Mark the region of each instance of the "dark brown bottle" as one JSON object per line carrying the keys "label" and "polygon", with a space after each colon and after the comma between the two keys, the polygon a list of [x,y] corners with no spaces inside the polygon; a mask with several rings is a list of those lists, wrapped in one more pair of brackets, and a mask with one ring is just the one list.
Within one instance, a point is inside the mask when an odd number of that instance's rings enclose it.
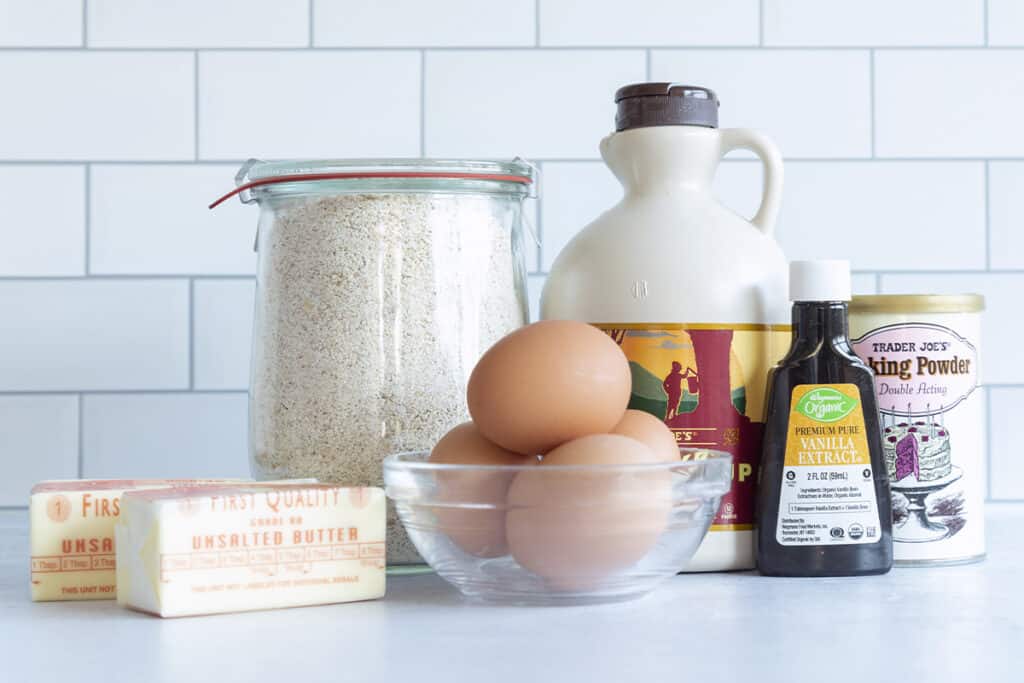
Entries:
{"label": "dark brown bottle", "polygon": [[793,262],[790,269],[793,339],[789,352],[769,374],[765,426],[758,495],[757,562],[760,573],[775,576],[838,576],[888,573],[893,563],[891,502],[871,370],[852,352],[848,337],[847,304],[850,297],[849,264],[844,261]]}

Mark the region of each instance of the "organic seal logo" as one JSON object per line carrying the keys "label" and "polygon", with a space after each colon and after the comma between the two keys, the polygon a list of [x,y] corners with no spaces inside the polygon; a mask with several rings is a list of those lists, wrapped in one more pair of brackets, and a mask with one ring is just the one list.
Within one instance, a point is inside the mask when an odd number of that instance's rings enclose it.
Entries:
{"label": "organic seal logo", "polygon": [[799,413],[815,421],[829,423],[839,421],[851,413],[858,406],[858,400],[830,387],[820,387],[807,393],[799,400],[795,410]]}

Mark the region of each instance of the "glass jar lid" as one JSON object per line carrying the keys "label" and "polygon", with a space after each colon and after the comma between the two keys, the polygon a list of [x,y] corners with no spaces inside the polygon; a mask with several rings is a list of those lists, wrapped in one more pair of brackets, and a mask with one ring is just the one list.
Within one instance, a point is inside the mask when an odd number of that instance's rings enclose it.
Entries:
{"label": "glass jar lid", "polygon": [[534,165],[520,158],[509,160],[362,159],[336,160],[290,160],[267,162],[251,158],[236,173],[236,187],[211,204],[211,209],[237,194],[244,204],[275,196],[321,193],[429,192],[503,194],[523,197],[536,196],[537,169]]}

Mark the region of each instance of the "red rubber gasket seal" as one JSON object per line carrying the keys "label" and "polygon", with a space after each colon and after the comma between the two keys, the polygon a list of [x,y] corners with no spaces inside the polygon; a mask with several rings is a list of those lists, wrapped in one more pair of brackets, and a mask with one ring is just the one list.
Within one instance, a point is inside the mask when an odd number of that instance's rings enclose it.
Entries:
{"label": "red rubber gasket seal", "polygon": [[287,182],[297,182],[342,179],[377,178],[423,178],[483,180],[507,182],[512,182],[527,185],[533,183],[532,179],[517,175],[487,174],[464,172],[419,172],[413,171],[401,172],[380,171],[382,172],[347,172],[282,175],[254,180],[239,186],[215,200],[208,208],[213,209],[225,201],[246,190],[261,186]]}

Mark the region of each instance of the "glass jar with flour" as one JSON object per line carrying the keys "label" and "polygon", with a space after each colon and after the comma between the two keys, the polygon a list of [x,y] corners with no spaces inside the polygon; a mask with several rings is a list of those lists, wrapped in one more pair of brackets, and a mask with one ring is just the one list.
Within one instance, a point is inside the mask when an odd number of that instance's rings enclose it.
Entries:
{"label": "glass jar with flour", "polygon": [[[419,160],[390,160],[382,162],[352,161],[248,162],[239,172],[235,194],[261,206],[257,240],[258,262],[250,401],[250,451],[253,474],[260,478],[314,477],[344,485],[382,485],[381,460],[391,452],[429,448],[452,427],[467,419],[465,385],[479,355],[498,339],[527,321],[523,232],[523,203],[534,187],[535,171],[527,162],[454,162]],[[416,565],[422,562],[393,513],[388,520],[388,565]]]}

